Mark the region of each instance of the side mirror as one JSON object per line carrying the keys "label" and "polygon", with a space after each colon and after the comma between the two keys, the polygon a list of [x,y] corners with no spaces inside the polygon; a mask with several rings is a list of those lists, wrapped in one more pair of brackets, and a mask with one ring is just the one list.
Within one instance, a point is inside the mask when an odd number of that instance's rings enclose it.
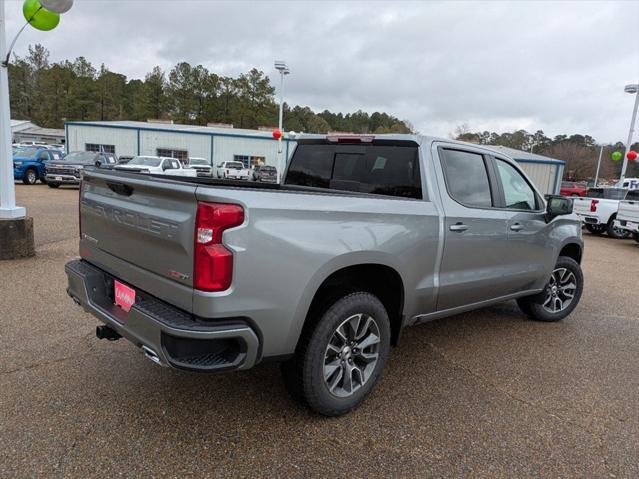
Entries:
{"label": "side mirror", "polygon": [[97,159],[95,162],[95,167],[98,168],[98,169],[102,167],[102,163],[103,164],[101,159]]}
{"label": "side mirror", "polygon": [[170,169],[170,165],[165,163],[164,165],[163,163],[162,170],[165,171],[167,170]]}
{"label": "side mirror", "polygon": [[546,220],[549,221],[558,216],[571,214],[573,211],[573,200],[565,197],[551,195],[547,197]]}

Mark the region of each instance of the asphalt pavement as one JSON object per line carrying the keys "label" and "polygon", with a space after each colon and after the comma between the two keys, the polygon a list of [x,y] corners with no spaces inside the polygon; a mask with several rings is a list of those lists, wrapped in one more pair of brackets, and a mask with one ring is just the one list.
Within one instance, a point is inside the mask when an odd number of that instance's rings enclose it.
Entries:
{"label": "asphalt pavement", "polygon": [[639,245],[632,240],[618,241],[585,233],[586,249],[583,264],[586,282],[583,298],[575,312],[563,322],[547,324],[527,320],[512,302],[407,329],[398,348],[394,348],[382,380],[364,405],[345,417],[327,419],[308,412],[287,396],[276,364],[266,364],[246,372],[221,375],[200,375],[161,368],[147,360],[130,343],[99,341],[94,337],[96,321],[67,298],[64,263],[77,255],[77,189],[16,185],[19,203],[34,217],[37,257],[25,260],[0,262],[0,478],[8,477],[459,477],[639,477],[639,319],[637,289],[639,282]]}

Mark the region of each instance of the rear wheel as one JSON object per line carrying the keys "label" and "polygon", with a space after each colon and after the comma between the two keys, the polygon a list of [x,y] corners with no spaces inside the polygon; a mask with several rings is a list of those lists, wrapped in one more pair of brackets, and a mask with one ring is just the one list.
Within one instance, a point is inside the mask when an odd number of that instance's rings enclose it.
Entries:
{"label": "rear wheel", "polygon": [[638,244],[639,242],[639,233],[633,233],[633,238]]}
{"label": "rear wheel", "polygon": [[535,295],[518,299],[518,304],[522,311],[536,321],[553,322],[562,320],[574,310],[580,299],[583,289],[583,274],[579,264],[572,258],[560,256],[543,291]]}
{"label": "rear wheel", "polygon": [[357,292],[342,297],[332,304],[321,316],[313,327],[304,332],[294,357],[282,365],[282,369],[287,387],[293,396],[318,413],[329,416],[336,416],[344,414],[361,404],[377,382],[385,365],[390,347],[390,322],[385,308],[378,298],[368,292]]}
{"label": "rear wheel", "polygon": [[573,197],[577,197],[580,195],[577,193],[573,193],[569,196]]}
{"label": "rear wheel", "polygon": [[614,226],[615,215],[610,220],[607,226],[606,231],[609,236],[615,239],[626,239],[630,236],[631,232],[627,230]]}
{"label": "rear wheel", "polygon": [[23,178],[23,183],[27,185],[33,185],[37,182],[38,178],[37,171],[31,168],[25,171]]}
{"label": "rear wheel", "polygon": [[592,234],[597,235],[601,235],[606,232],[606,226],[604,225],[600,225],[586,224],[585,226],[588,231]]}
{"label": "rear wheel", "polygon": [[51,188],[59,188],[60,184],[58,183],[54,183],[48,182],[47,185]]}

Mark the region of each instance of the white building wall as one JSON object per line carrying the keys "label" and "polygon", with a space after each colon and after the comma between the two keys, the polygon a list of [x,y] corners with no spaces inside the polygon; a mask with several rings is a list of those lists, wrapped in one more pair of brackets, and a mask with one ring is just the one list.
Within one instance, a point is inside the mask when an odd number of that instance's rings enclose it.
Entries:
{"label": "white building wall", "polygon": [[115,145],[115,151],[118,156],[127,155],[137,155],[137,131],[128,129],[89,126],[81,125],[67,125],[68,143],[66,146],[67,152],[86,150],[85,144],[102,144]]}
{"label": "white building wall", "polygon": [[[260,139],[244,138],[221,136],[215,136],[214,141],[214,164],[216,165],[225,161],[233,161],[235,155],[246,156],[258,156],[265,157],[265,164],[273,166],[277,166],[277,141],[268,139]],[[286,147],[286,142],[283,142],[284,154]]]}
{"label": "white building wall", "polygon": [[140,132],[140,154],[144,155],[157,156],[157,148],[168,149],[183,150],[187,151],[189,157],[197,157],[211,160],[211,137],[207,135],[191,134],[183,132],[173,132],[151,131],[142,129]]}
{"label": "white building wall", "polygon": [[532,163],[516,160],[518,163],[542,194],[555,194],[555,184],[556,176],[561,165],[554,163],[550,163],[546,164],[542,163]]}

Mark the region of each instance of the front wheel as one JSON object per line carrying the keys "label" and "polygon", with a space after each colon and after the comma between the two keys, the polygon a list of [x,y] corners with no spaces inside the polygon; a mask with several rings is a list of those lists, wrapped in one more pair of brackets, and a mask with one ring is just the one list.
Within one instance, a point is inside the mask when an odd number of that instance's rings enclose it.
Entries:
{"label": "front wheel", "polygon": [[638,244],[639,242],[639,233],[633,233],[633,238]]}
{"label": "front wheel", "polygon": [[555,322],[564,319],[576,308],[583,291],[583,275],[580,265],[571,257],[560,256],[543,291],[535,295],[518,299],[518,304],[522,311],[534,320],[546,322]]}
{"label": "front wheel", "polygon": [[32,185],[36,184],[38,177],[36,170],[32,169],[28,169],[24,174],[23,179],[23,183],[27,185]]}
{"label": "front wheel", "polygon": [[376,384],[385,365],[390,347],[390,323],[386,309],[376,296],[366,292],[356,292],[342,297],[332,304],[321,316],[314,326],[306,330],[303,334],[294,357],[282,365],[285,382],[292,395],[313,410],[327,416],[336,416],[344,414],[361,404]]}
{"label": "front wheel", "polygon": [[47,185],[51,188],[55,188],[53,189],[59,188],[60,184],[58,183],[54,183],[48,182]]}

